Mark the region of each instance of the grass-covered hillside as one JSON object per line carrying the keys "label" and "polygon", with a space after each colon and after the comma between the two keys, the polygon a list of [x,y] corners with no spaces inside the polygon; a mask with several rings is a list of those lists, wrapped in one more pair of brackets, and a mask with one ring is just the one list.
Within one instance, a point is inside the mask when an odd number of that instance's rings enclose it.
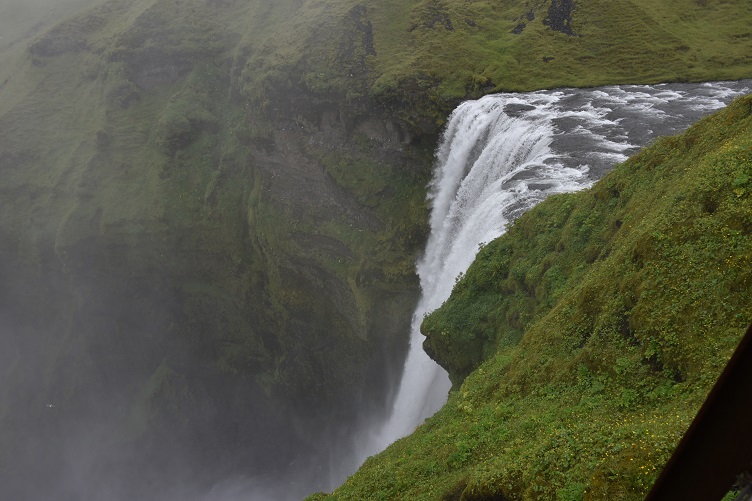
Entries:
{"label": "grass-covered hillside", "polygon": [[321,452],[321,444],[347,433],[359,418],[378,416],[403,361],[409,318],[418,290],[412,264],[425,239],[427,213],[425,190],[440,126],[457,101],[492,91],[612,83],[752,77],[752,6],[745,0],[620,1],[310,0],[7,0],[0,3],[0,474],[0,497],[80,499],[84,497],[165,498],[159,491],[196,482],[203,489],[222,476],[276,474]]}
{"label": "grass-covered hillside", "polygon": [[330,499],[610,499],[642,499],[693,417],[752,318],[752,97],[747,95],[679,136],[664,138],[634,156],[586,192],[553,196],[516,220],[505,235],[485,246],[445,304],[425,319],[426,348],[451,373],[456,386],[444,408],[409,436],[371,459]]}
{"label": "grass-covered hillside", "polygon": [[[421,243],[425,217],[424,188],[429,170],[432,149],[419,141],[407,149],[398,128],[382,116],[349,114],[333,98],[309,110],[265,111],[244,94],[249,49],[243,37],[279,28],[263,12],[283,7],[279,3],[107,1],[19,37],[0,54],[0,343],[0,477],[13,479],[0,485],[0,497],[11,499],[80,496],[165,499],[164,491],[195,482],[203,489],[225,476],[280,472],[296,458],[315,454],[321,442],[347,431],[358,415],[381,402],[391,373],[399,371],[416,285],[411,262]],[[31,12],[19,10],[19,23]],[[284,93],[274,106],[286,105]]]}
{"label": "grass-covered hillside", "polygon": [[441,120],[459,99],[501,90],[512,91],[569,86],[592,86],[610,83],[646,83],[689,80],[736,79],[748,76],[752,62],[752,5],[742,0],[690,0],[670,1],[634,0],[539,0],[532,1],[388,0],[366,4],[357,0],[279,2],[263,20],[286,17],[279,32],[265,37],[260,47],[252,33],[248,63],[249,87],[254,94],[267,90],[270,82],[279,91],[299,85],[316,92],[335,92],[350,102],[367,97],[393,109],[401,118],[418,126],[428,119]]}

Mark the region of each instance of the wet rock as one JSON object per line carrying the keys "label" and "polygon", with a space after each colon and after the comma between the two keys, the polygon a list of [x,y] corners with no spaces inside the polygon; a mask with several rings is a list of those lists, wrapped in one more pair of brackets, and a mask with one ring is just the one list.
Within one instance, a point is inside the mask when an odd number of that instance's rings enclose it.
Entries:
{"label": "wet rock", "polygon": [[573,0],[552,0],[551,6],[549,7],[547,17],[543,20],[544,24],[553,30],[561,32],[571,36],[577,35],[572,29],[572,13],[575,7],[575,4]]}

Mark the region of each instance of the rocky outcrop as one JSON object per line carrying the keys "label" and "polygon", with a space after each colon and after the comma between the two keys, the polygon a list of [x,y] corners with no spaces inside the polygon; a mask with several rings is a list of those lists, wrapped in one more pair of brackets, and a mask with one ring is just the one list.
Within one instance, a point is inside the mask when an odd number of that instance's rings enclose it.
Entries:
{"label": "rocky outcrop", "polygon": [[[432,151],[407,141],[419,134],[365,98],[349,104],[338,88],[319,89],[306,79],[305,68],[288,68],[287,84],[259,95],[248,91],[247,75],[234,70],[246,61],[240,35],[218,30],[235,11],[232,3],[190,2],[176,11],[170,2],[155,0],[140,14],[115,1],[105,4],[107,23],[97,9],[56,27],[29,47],[41,76],[26,76],[26,89],[0,117],[1,158],[5,174],[2,202],[0,261],[0,326],[12,334],[3,338],[4,377],[0,469],[18,479],[0,489],[12,499],[27,496],[31,477],[45,474],[32,498],[80,489],[66,484],[65,460],[77,440],[89,442],[93,427],[109,444],[86,446],[85,461],[72,461],[84,479],[102,478],[101,486],[119,485],[130,498],[161,499],[176,485],[206,486],[235,472],[281,473],[296,459],[313,462],[321,444],[347,435],[364,413],[378,414],[401,365],[418,284],[411,265],[423,239],[424,188]],[[367,58],[374,55],[373,29],[365,6],[344,13],[345,29],[335,45],[349,79],[364,82],[368,75]],[[24,445],[32,439],[50,444],[43,462],[40,448]],[[81,76],[79,65],[95,69]]]}
{"label": "rocky outcrop", "polygon": [[547,17],[543,21],[545,25],[556,31],[572,36],[576,34],[572,28],[572,14],[576,6],[574,0],[552,0],[552,1],[547,13]]}

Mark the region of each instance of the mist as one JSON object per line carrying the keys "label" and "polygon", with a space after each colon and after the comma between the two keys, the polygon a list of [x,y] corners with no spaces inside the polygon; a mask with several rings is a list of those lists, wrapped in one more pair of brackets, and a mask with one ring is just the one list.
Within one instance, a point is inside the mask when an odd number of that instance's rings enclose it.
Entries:
{"label": "mist", "polygon": [[[224,387],[226,395],[195,394],[192,405],[175,409],[173,414],[160,417],[161,422],[143,422],[132,402],[139,399],[139,379],[147,377],[148,365],[89,369],[85,372],[103,379],[77,379],[77,366],[97,363],[93,357],[108,358],[103,352],[97,353],[77,342],[68,347],[54,326],[77,299],[60,300],[71,293],[63,276],[52,273],[40,284],[28,283],[29,275],[0,265],[0,368],[0,401],[2,405],[2,455],[0,465],[0,498],[19,500],[122,500],[187,501],[297,500],[317,491],[332,491],[362,462],[360,446],[363,430],[371,429],[384,419],[385,405],[376,405],[372,398],[353,399],[339,409],[319,409],[316,415],[296,413],[284,404],[274,402],[255,384],[226,378],[218,385]],[[153,295],[144,301],[151,304],[151,316],[145,321],[138,320],[142,313],[129,304],[115,306],[120,300],[103,300],[100,306],[108,311],[78,313],[64,322],[75,322],[81,331],[93,330],[105,345],[115,341],[97,329],[112,328],[111,314],[130,323],[127,335],[147,339],[169,329],[171,300]],[[63,307],[49,313],[49,318],[30,318],[34,298],[28,295],[38,288],[52,290]],[[67,352],[50,364],[44,345],[56,344]],[[187,366],[179,377],[222,377],[215,374],[193,374]],[[184,382],[183,391],[194,391],[200,385]],[[217,415],[230,410],[235,415]]]}
{"label": "mist", "polygon": [[80,12],[89,7],[102,3],[103,0],[4,0],[0,5],[0,53],[18,44],[29,40],[43,32],[48,28],[62,19]]}
{"label": "mist", "polygon": [[[377,23],[391,22],[384,12],[361,4],[293,0],[0,0],[0,499],[219,501],[267,499],[285,501],[336,488],[368,455],[417,426],[427,414],[421,410],[372,448],[373,435],[390,417],[408,350],[412,317],[423,287],[415,272],[430,234],[427,195],[441,120],[457,102],[464,84],[456,79],[444,89],[455,97],[425,97],[433,82],[403,71],[408,65],[400,61],[382,81],[375,73]],[[434,411],[448,389],[444,378],[429,406]],[[484,76],[471,92],[484,93],[494,84]],[[450,289],[459,269],[449,271]],[[468,18],[462,29],[479,26]],[[402,400],[418,402],[407,392]]]}
{"label": "mist", "polygon": [[[414,276],[384,278],[358,245],[340,242],[318,227],[299,229],[300,214],[314,213],[315,222],[374,234],[385,225],[303,152],[287,152],[293,142],[308,146],[311,134],[300,130],[296,113],[274,115],[261,127],[239,80],[253,44],[244,42],[242,22],[225,29],[236,16],[247,16],[249,27],[262,14],[277,7],[265,2],[139,0],[3,0],[0,4],[0,316],[0,498],[18,500],[290,500],[337,487],[357,466],[359,431],[384,418],[408,345],[409,313],[418,296]],[[338,123],[324,132],[342,144],[346,125]],[[297,96],[292,89],[274,97],[287,104]],[[399,257],[409,263],[415,256],[398,248]],[[386,162],[405,162],[389,151]],[[334,355],[346,351],[352,360]]]}

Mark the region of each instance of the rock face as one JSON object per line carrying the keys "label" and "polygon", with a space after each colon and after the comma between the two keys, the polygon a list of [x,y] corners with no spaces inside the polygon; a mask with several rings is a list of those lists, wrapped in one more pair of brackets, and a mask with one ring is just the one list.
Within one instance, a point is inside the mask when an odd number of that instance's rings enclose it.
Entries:
{"label": "rock face", "polygon": [[[183,2],[178,8],[163,0],[136,3],[111,1],[61,23],[16,54],[0,116],[0,155],[4,177],[0,226],[0,319],[3,369],[0,470],[5,479],[0,498],[99,495],[156,500],[174,494],[175,485],[202,488],[233,474],[263,475],[281,471],[298,458],[314,457],[320,444],[347,433],[362,416],[383,412],[385,393],[400,370],[417,284],[411,263],[423,240],[423,190],[432,152],[407,139],[421,134],[365,101],[350,106],[338,92],[316,92],[293,81],[291,88],[274,82],[263,96],[251,95],[243,68],[253,49],[240,33],[223,29],[238,12],[232,3]],[[365,57],[373,54],[373,34],[363,7],[349,12],[338,55],[353,74],[366,75]]]}
{"label": "rock face", "polygon": [[321,495],[311,499],[413,499],[428,493],[435,499],[644,499],[752,320],[752,135],[752,96],[748,94],[679,135],[661,138],[631,157],[588,190],[550,197],[518,218],[505,234],[482,248],[443,306],[425,317],[422,328],[437,359],[449,370],[456,385],[445,406],[412,434],[371,459],[331,496]]}
{"label": "rock face", "polygon": [[548,15],[544,20],[544,24],[553,30],[561,32],[571,36],[576,35],[572,28],[572,14],[575,7],[575,4],[573,0],[552,0],[551,4],[548,10]]}
{"label": "rock face", "polygon": [[[412,265],[425,237],[425,188],[440,125],[459,100],[497,90],[685,78],[736,78],[749,67],[752,51],[745,6],[694,7],[681,10],[682,22],[691,23],[701,8],[703,22],[668,39],[660,23],[645,23],[648,10],[613,16],[620,7],[611,2],[572,11],[572,3],[556,2],[555,12],[593,18],[594,36],[577,38],[582,48],[558,52],[558,38],[542,41],[538,24],[547,3],[532,6],[509,2],[490,9],[485,2],[388,0],[382,7],[355,0],[317,2],[305,0],[59,0],[52,9],[41,0],[7,0],[0,9],[0,137],[0,478],[0,497],[11,499],[152,498],[187,497],[175,486],[208,488],[217,478],[236,473],[270,479],[292,463],[316,462],[321,444],[346,433],[359,420],[383,414],[386,393],[401,369],[410,314],[418,290]],[[513,36],[511,19],[521,14],[529,28]],[[735,44],[706,44],[707,34]],[[316,480],[328,477],[325,471],[309,468]]]}

